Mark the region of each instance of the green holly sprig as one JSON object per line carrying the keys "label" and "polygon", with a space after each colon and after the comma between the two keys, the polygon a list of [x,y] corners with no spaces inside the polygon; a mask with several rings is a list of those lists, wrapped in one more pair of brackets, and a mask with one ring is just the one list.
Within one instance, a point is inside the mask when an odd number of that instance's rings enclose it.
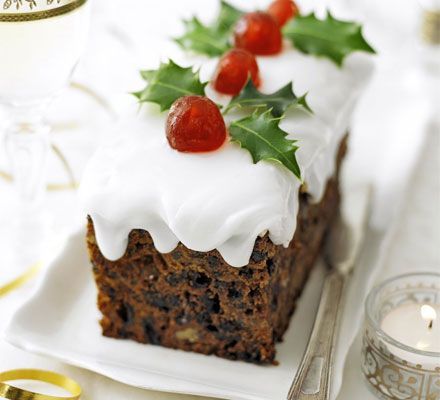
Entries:
{"label": "green holly sprig", "polygon": [[299,179],[301,179],[301,172],[295,154],[298,148],[296,145],[296,140],[287,139],[288,134],[279,127],[280,122],[282,118],[275,118],[270,109],[260,114],[256,112],[249,116],[231,123],[229,129],[229,133],[233,142],[237,143],[243,148],[249,151],[252,157],[254,163],[264,160],[273,161],[281,164],[293,173]]}
{"label": "green holly sprig", "polygon": [[152,102],[159,105],[161,111],[169,110],[174,101],[183,96],[190,95],[205,95],[205,87],[209,82],[201,83],[198,71],[194,72],[192,67],[185,68],[178,65],[170,59],[168,63],[161,63],[160,67],[156,70],[149,70],[141,71],[141,76],[147,83],[146,87],[141,91],[132,94],[137,97],[140,103],[147,102]]}
{"label": "green holly sprig", "polygon": [[203,24],[198,18],[194,17],[192,19],[184,21],[185,28],[185,32],[181,37],[173,39],[184,49],[192,51],[212,57],[220,56],[232,47],[231,36],[235,24],[244,13],[223,0],[221,0],[220,11],[214,23],[210,25]]}
{"label": "green holly sprig", "polygon": [[285,38],[289,39],[298,50],[304,53],[319,56],[326,57],[335,62],[338,66],[342,66],[344,58],[354,51],[363,51],[369,53],[375,53],[375,51],[368,43],[363,36],[361,24],[349,21],[342,21],[335,18],[328,11],[326,17],[322,20],[317,18],[314,13],[304,16],[299,15],[292,19],[283,29],[283,34]]}
{"label": "green holly sprig", "polygon": [[[224,113],[236,107],[246,107],[254,109],[254,113],[245,118],[230,123],[229,131],[232,142],[239,143],[241,147],[249,151],[255,163],[265,159],[281,163],[301,180],[301,174],[295,155],[297,148],[296,141],[287,138],[288,133],[279,128],[279,124],[288,108],[292,106],[299,106],[310,111],[304,96],[298,97],[293,93],[292,82],[272,94],[263,94],[256,89],[250,79],[239,95],[232,98],[229,105],[225,108]],[[147,82],[147,86],[141,91],[133,93],[140,103],[149,102],[156,103],[162,111],[168,110],[178,98],[188,95],[199,95],[204,96],[207,82],[201,82],[199,72],[190,67],[186,68],[182,67],[171,60],[167,63],[162,63],[157,70],[140,71],[142,78]]]}
{"label": "green holly sprig", "polygon": [[250,108],[265,111],[270,108],[273,117],[280,117],[284,115],[288,108],[295,106],[300,107],[310,112],[313,112],[307,103],[305,95],[298,97],[293,91],[293,84],[291,81],[283,87],[271,94],[264,94],[257,89],[250,78],[245,86],[238,95],[234,96],[226,107],[224,112],[225,114],[230,110],[236,108]]}
{"label": "green holly sprig", "polygon": [[[340,66],[347,55],[355,51],[362,51],[370,53],[376,53],[363,36],[361,25],[352,21],[344,21],[336,19],[328,12],[324,19],[318,19],[314,13],[307,15],[296,15],[282,30],[283,36],[291,41],[298,50],[304,53],[328,58]],[[244,13],[222,0],[219,14],[215,23],[208,25],[203,24],[195,17],[185,22],[185,33],[175,40],[182,48],[211,57],[220,56],[233,47],[231,38],[235,24]]]}

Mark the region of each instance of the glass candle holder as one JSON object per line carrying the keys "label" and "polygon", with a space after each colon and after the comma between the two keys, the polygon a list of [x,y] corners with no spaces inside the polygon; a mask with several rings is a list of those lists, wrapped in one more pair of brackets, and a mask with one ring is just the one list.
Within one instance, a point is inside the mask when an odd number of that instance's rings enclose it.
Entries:
{"label": "glass candle holder", "polygon": [[387,280],[372,290],[369,295],[366,302],[366,314],[362,350],[362,371],[369,387],[379,399],[396,400],[440,400],[440,274],[430,273],[404,275]]}

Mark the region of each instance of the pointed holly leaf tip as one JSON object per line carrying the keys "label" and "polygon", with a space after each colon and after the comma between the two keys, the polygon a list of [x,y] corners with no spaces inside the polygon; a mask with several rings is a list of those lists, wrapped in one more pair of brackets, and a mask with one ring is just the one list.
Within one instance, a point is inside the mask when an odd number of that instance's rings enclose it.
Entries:
{"label": "pointed holly leaf tip", "polygon": [[281,117],[289,107],[294,106],[302,107],[311,112],[312,112],[306,100],[306,95],[299,97],[296,96],[292,88],[292,82],[290,82],[280,89],[271,94],[264,94],[257,89],[251,79],[249,79],[246,85],[237,96],[233,97],[224,112],[225,114],[230,110],[234,108],[249,107],[256,108],[271,109],[271,112],[274,117]]}
{"label": "pointed holly leaf tip", "polygon": [[232,29],[236,23],[241,17],[244,13],[242,11],[236,8],[225,1],[221,0],[220,5],[220,11],[217,20],[216,27],[218,31],[226,32],[231,33]]}
{"label": "pointed holly leaf tip", "polygon": [[199,21],[195,16],[190,20],[184,21],[184,23],[186,30],[185,34],[175,40],[180,46],[186,50],[191,50],[197,53],[204,54],[213,57],[220,55],[227,51],[230,48],[229,39],[226,35],[219,34],[214,28],[206,26]]}
{"label": "pointed holly leaf tip", "polygon": [[174,102],[174,101],[183,96],[190,95],[205,95],[205,87],[208,82],[202,83],[199,77],[199,71],[194,72],[192,67],[185,68],[178,65],[171,60],[167,63],[161,63],[159,69],[155,70],[151,70],[141,71],[142,78],[147,82],[147,86],[141,91],[132,94],[138,98],[140,103],[147,102],[152,102],[159,105],[161,111],[168,110]]}
{"label": "pointed holly leaf tip", "polygon": [[219,56],[225,53],[231,46],[231,35],[233,27],[243,13],[239,10],[222,0],[219,14],[214,23],[210,25],[203,24],[198,18],[194,17],[192,19],[184,21],[185,28],[185,32],[181,37],[173,39],[184,49],[192,51],[212,57]]}
{"label": "pointed holly leaf tip", "polygon": [[283,165],[295,175],[299,179],[301,179],[301,172],[295,154],[298,148],[295,144],[295,140],[287,139],[288,133],[279,128],[280,118],[274,118],[270,110],[261,114],[255,113],[247,117],[237,121],[232,122],[229,128],[229,133],[233,142],[239,143],[241,147],[249,151],[255,164],[262,160],[274,161]]}
{"label": "pointed holly leaf tip", "polygon": [[314,13],[304,16],[298,15],[283,28],[283,33],[285,37],[291,40],[296,48],[304,53],[327,57],[333,61],[339,66],[341,66],[345,57],[349,54],[355,51],[362,51],[370,53],[375,53],[375,51],[367,42],[363,36],[361,25],[354,22],[337,20],[328,11],[326,18],[322,20],[317,18]]}

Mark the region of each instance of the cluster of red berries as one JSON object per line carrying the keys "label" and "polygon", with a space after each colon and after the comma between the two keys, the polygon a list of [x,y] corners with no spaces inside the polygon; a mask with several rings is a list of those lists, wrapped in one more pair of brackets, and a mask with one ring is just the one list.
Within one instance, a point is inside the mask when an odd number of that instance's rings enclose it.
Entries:
{"label": "cluster of red berries", "polygon": [[[225,53],[219,62],[213,81],[213,86],[218,92],[229,95],[237,95],[250,77],[257,88],[261,83],[257,61],[254,55],[271,55],[278,54],[282,49],[282,40],[281,27],[290,19],[298,15],[298,8],[293,0],[274,0],[266,12],[253,12],[243,15],[237,23],[234,32],[234,42],[235,48]],[[185,96],[177,100],[171,107],[166,126],[166,134],[171,147],[183,152],[202,152],[215,150],[222,146],[227,136],[227,132],[224,120],[217,105],[205,96]]]}
{"label": "cluster of red berries", "polygon": [[214,87],[218,92],[230,95],[235,95],[239,93],[250,76],[255,86],[258,87],[261,82],[259,75],[259,70],[255,55],[271,55],[278,54],[282,49],[282,40],[281,27],[289,20],[297,15],[299,11],[295,3],[291,0],[275,0],[271,4],[266,12],[258,11],[245,14],[238,22],[235,27],[234,34],[234,42],[235,48],[227,52],[220,60],[213,82]]}

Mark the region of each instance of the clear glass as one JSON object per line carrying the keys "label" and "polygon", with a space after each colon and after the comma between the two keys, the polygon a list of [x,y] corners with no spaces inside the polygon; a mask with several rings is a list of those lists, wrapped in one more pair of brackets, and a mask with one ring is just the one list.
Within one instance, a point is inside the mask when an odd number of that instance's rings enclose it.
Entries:
{"label": "clear glass", "polygon": [[39,242],[44,241],[47,229],[44,201],[46,185],[46,167],[48,155],[50,151],[50,127],[45,118],[47,108],[55,97],[59,96],[67,86],[84,47],[88,31],[90,2],[86,0],[0,0],[0,108],[6,120],[2,121],[3,141],[8,158],[16,195],[10,206],[10,235],[12,244],[17,245],[19,250],[30,246],[39,247]]}
{"label": "clear glass", "polygon": [[[383,327],[383,320],[395,310],[404,310],[408,306],[415,305],[420,306],[425,305],[440,308],[440,274],[430,273],[421,273],[419,274],[408,274],[387,280],[372,290],[367,298],[365,310],[366,314],[364,330],[362,354],[362,371],[369,387],[379,398],[389,400],[428,400],[440,398],[440,352],[423,350],[406,344],[387,333]],[[407,320],[408,330],[408,336],[415,330],[411,320]],[[408,318],[408,314],[402,313],[402,319]],[[435,323],[440,323],[440,315],[438,315]]]}

